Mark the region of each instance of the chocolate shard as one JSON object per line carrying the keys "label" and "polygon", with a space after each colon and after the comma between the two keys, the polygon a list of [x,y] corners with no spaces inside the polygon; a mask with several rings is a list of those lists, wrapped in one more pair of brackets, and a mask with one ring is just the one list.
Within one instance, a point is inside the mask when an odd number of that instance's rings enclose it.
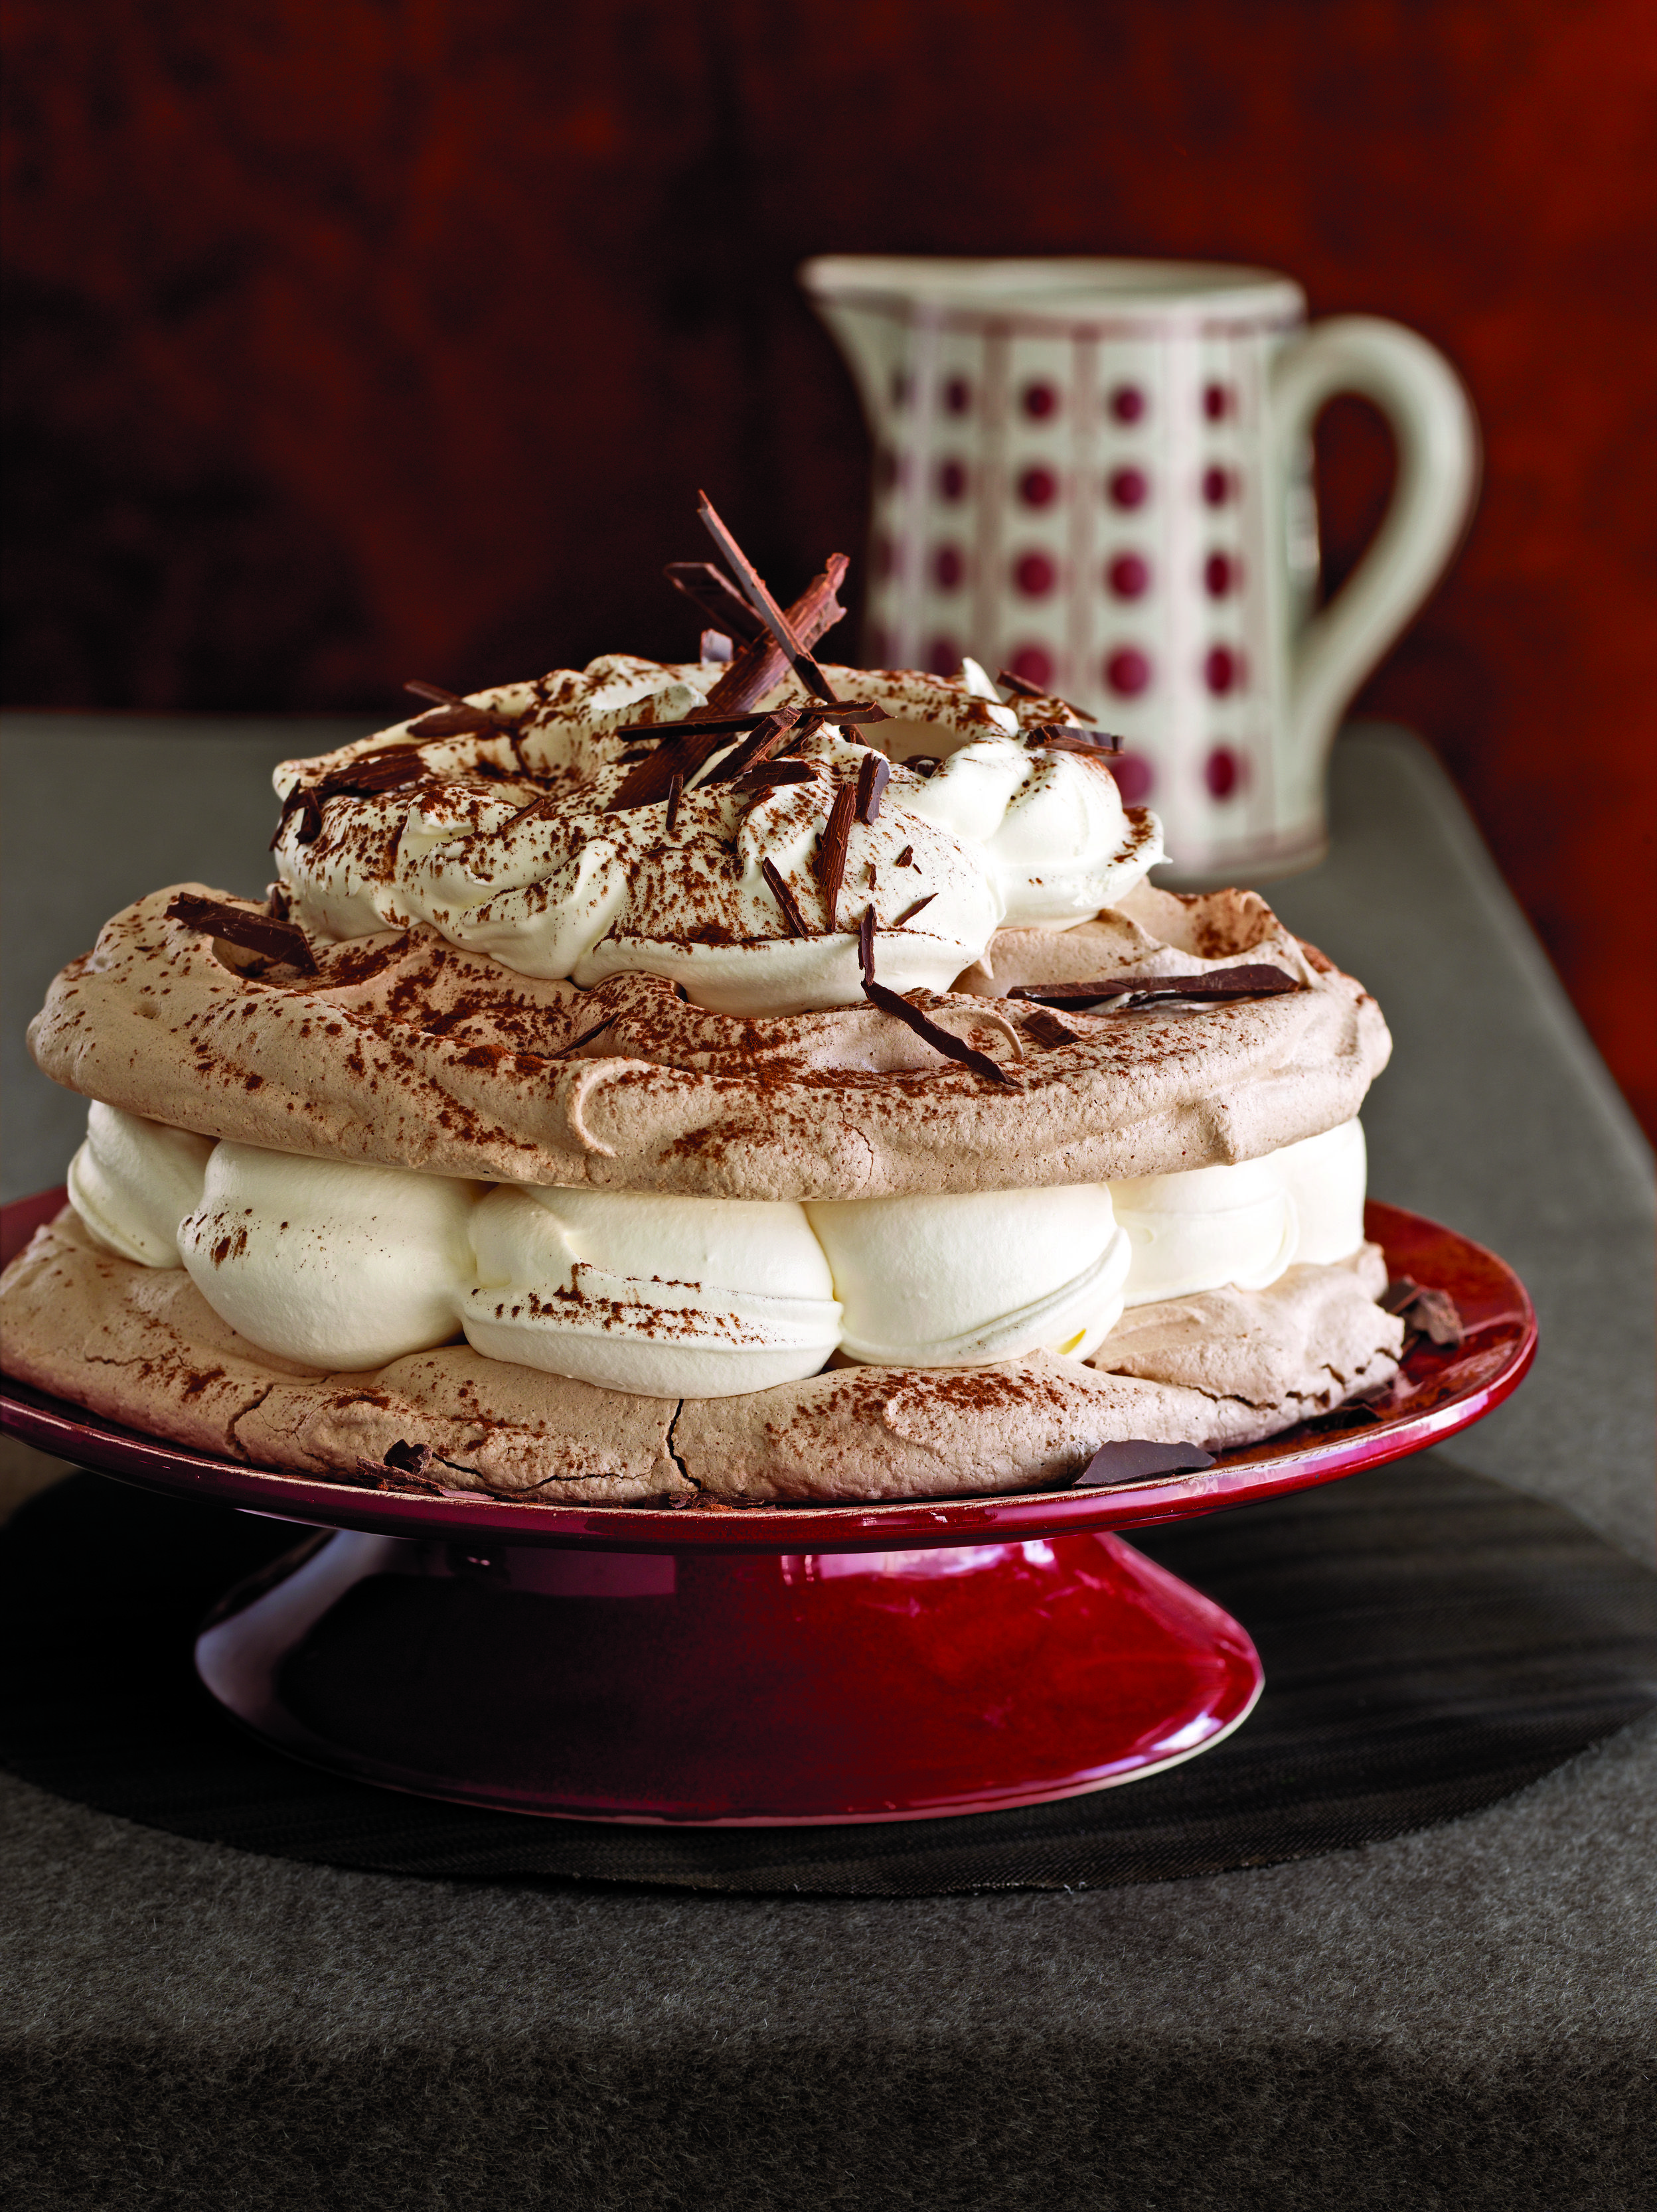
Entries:
{"label": "chocolate shard", "polygon": [[1108,1441],[1097,1450],[1085,1469],[1074,1480],[1073,1487],[1109,1486],[1160,1480],[1172,1475],[1206,1470],[1214,1465],[1214,1456],[1193,1443],[1180,1442],[1169,1443],[1136,1439]]}
{"label": "chocolate shard", "polygon": [[669,583],[730,638],[740,638],[746,643],[767,634],[765,624],[721,569],[710,562],[677,562],[666,564],[663,573]]}
{"label": "chocolate shard", "polygon": [[810,717],[801,718],[799,708],[785,706],[765,716],[703,779],[704,788],[734,781],[753,766],[762,763],[794,741]]}
{"label": "chocolate shard", "polygon": [[850,836],[856,801],[854,788],[844,782],[838,787],[826,825],[820,837],[813,860],[813,868],[826,904],[829,932],[838,932],[838,901],[844,881]]}
{"label": "chocolate shard", "polygon": [[186,926],[304,973],[315,974],[318,965],[303,931],[295,923],[189,893],[180,893],[170,902],[166,914]]}
{"label": "chocolate shard", "polygon": [[1041,687],[1006,668],[997,670],[996,681],[1002,689],[1018,696],[1033,699],[1041,698],[1053,696],[1044,691]]}
{"label": "chocolate shard", "polygon": [[360,755],[344,766],[324,775],[312,787],[319,797],[338,795],[371,795],[423,781],[430,772],[418,744],[399,744]]}
{"label": "chocolate shard", "polygon": [[789,884],[770,858],[762,859],[761,868],[764,878],[783,911],[790,935],[800,938],[809,937],[813,933],[808,927]]}
{"label": "chocolate shard", "polygon": [[898,855],[894,865],[899,867],[905,867],[913,866],[913,848],[911,844],[906,844]]}
{"label": "chocolate shard", "polygon": [[1092,728],[1051,723],[1039,725],[1025,733],[1026,744],[1037,750],[1069,751],[1097,758],[1120,753],[1124,740],[1117,734]]}
{"label": "chocolate shard", "polygon": [[[740,711],[765,695],[780,681],[791,664],[769,633],[741,649],[709,696],[708,710],[719,714]],[[831,554],[825,568],[787,611],[789,627],[805,647],[813,646],[827,630],[844,617],[844,611],[836,595],[850,564],[846,556]]]}
{"label": "chocolate shard", "polygon": [[912,902],[892,922],[887,925],[889,928],[902,928],[917,917],[936,896],[935,891],[924,895]]}
{"label": "chocolate shard", "polygon": [[713,507],[704,490],[698,493],[698,516],[726,561],[740,592],[762,619],[801,684],[811,696],[832,702],[836,696],[819,665]]}
{"label": "chocolate shard", "polygon": [[753,764],[744,769],[733,780],[744,788],[763,792],[775,787],[821,781],[821,772],[809,762],[786,758],[771,758]]}
{"label": "chocolate shard", "polygon": [[881,1011],[896,1018],[943,1056],[970,1068],[976,1074],[1012,1088],[1015,1080],[995,1058],[973,1048],[936,1023],[896,991],[879,982],[874,975],[874,940],[877,926],[873,903],[866,908],[858,930],[859,954],[863,990],[866,997]]}
{"label": "chocolate shard", "polygon": [[[715,686],[704,707],[680,724],[649,726],[649,733],[663,739],[649,758],[634,766],[609,802],[609,811],[622,811],[664,798],[670,776],[677,769],[689,780],[722,746],[720,723],[741,716],[787,673],[788,663],[768,634],[741,650]],[[789,611],[789,619],[800,636],[812,643],[844,614],[834,594],[850,564],[844,556],[836,554]]]}
{"label": "chocolate shard", "polygon": [[878,817],[885,789],[890,779],[890,763],[880,754],[870,751],[860,767],[856,795],[856,818],[862,825],[871,826]]}
{"label": "chocolate shard", "polygon": [[382,1460],[385,1467],[408,1475],[424,1476],[437,1458],[430,1446],[423,1443],[416,1444],[399,1439],[389,1447]]}
{"label": "chocolate shard", "polygon": [[302,785],[290,793],[283,803],[278,820],[267,849],[274,850],[281,840],[291,818],[297,813],[301,817],[295,835],[298,844],[308,845],[315,842],[323,826],[323,813],[321,803],[314,792]]}
{"label": "chocolate shard", "polygon": [[[483,728],[493,728],[500,733],[515,738],[519,733],[515,720],[496,710],[483,708],[442,687],[420,679],[410,679],[402,687],[408,693],[436,702],[440,713],[423,715],[411,727],[424,737],[470,733]],[[441,728],[436,726],[442,715],[448,718]]]}
{"label": "chocolate shard", "polygon": [[1033,1007],[1023,1018],[1020,1025],[1023,1033],[1045,1048],[1060,1048],[1078,1042],[1078,1034],[1059,1015],[1040,1007]]}
{"label": "chocolate shard", "polygon": [[1125,996],[1136,1005],[1171,999],[1211,1001],[1282,994],[1307,988],[1280,969],[1270,963],[1251,963],[1201,973],[1166,976],[1131,975],[1013,987],[1007,996],[1058,1006],[1078,1006]]}
{"label": "chocolate shard", "polygon": [[555,1048],[545,1056],[551,1058],[563,1057],[578,1049],[595,1038],[614,1024],[615,1017],[609,1017],[595,1025],[582,1031],[563,1045]]}
{"label": "chocolate shard", "polygon": [[1390,1280],[1378,1302],[1386,1312],[1404,1319],[1408,1328],[1428,1337],[1435,1346],[1458,1347],[1465,1340],[1465,1324],[1454,1299],[1447,1291],[1418,1285],[1406,1277]]}
{"label": "chocolate shard", "polygon": [[665,829],[671,835],[675,829],[679,809],[684,789],[683,775],[676,775],[670,781],[666,805]]}

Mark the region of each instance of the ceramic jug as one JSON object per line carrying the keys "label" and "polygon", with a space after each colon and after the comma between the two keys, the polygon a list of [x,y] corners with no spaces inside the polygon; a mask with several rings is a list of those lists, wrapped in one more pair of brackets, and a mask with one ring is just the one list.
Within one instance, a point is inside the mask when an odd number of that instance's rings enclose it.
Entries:
{"label": "ceramic jug", "polygon": [[[801,280],[852,367],[876,445],[866,659],[953,672],[964,654],[1069,699],[1125,741],[1118,773],[1126,799],[1157,808],[1178,877],[1270,877],[1312,864],[1325,849],[1327,752],[1343,706],[1422,602],[1454,549],[1476,495],[1479,450],[1473,412],[1454,371],[1424,339],[1392,322],[1355,315],[1307,325],[1304,294],[1288,276],[1252,268],[1124,259],[991,260],[832,256],[806,263]],[[1319,556],[1310,430],[1324,402],[1349,391],[1377,404],[1397,441],[1397,479],[1386,519],[1356,570],[1329,605],[1316,605]]]}

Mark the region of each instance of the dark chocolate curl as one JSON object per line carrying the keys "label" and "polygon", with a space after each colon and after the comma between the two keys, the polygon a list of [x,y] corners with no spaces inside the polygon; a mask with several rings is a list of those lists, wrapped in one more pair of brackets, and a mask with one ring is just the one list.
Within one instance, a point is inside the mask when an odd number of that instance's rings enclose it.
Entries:
{"label": "dark chocolate curl", "polygon": [[832,933],[838,930],[838,900],[844,881],[850,834],[856,799],[851,785],[841,784],[837,789],[826,826],[821,835],[813,868],[826,903],[828,927]]}
{"label": "dark chocolate curl", "polygon": [[790,933],[794,937],[805,938],[813,934],[787,882],[770,858],[762,859],[761,868],[764,878],[782,908]]}
{"label": "dark chocolate curl", "polygon": [[317,963],[303,932],[296,924],[194,894],[180,892],[170,902],[166,914],[190,927],[306,973],[315,973]]}
{"label": "dark chocolate curl", "polygon": [[764,622],[808,694],[832,703],[837,696],[809,650],[704,492],[698,494],[698,516],[730,568],[739,590]]}
{"label": "dark chocolate curl", "polygon": [[1058,1006],[1080,1006],[1112,998],[1127,997],[1137,1004],[1173,998],[1207,1002],[1282,994],[1307,988],[1280,969],[1270,963],[1250,963],[1200,973],[1167,976],[1130,975],[1012,987],[1007,996]]}
{"label": "dark chocolate curl", "polygon": [[856,820],[864,826],[872,826],[879,815],[883,793],[891,775],[890,763],[881,756],[872,751],[861,765],[856,788]]}

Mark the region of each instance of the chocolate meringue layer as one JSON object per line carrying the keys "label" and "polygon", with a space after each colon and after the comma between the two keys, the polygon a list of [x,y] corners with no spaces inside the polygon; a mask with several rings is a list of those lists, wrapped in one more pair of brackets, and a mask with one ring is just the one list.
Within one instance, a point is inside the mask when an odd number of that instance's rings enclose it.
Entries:
{"label": "chocolate meringue layer", "polygon": [[[457,1176],[761,1200],[838,1199],[1118,1180],[1250,1159],[1351,1119],[1391,1049],[1380,1010],[1360,985],[1290,936],[1258,895],[1234,890],[1184,898],[1141,887],[1118,909],[1069,929],[1002,931],[953,991],[911,994],[934,1019],[1001,1064],[1004,1084],[942,1059],[923,1038],[869,1004],[769,1018],[726,1015],[689,1005],[662,976],[614,975],[591,989],[517,974],[417,927],[316,947],[314,975],[274,964],[167,912],[183,885],[144,898],[107,924],[94,951],[61,972],[29,1034],[42,1070],[69,1087],[178,1129],[320,1158],[409,1167]],[[1014,985],[1264,962],[1278,964],[1303,987],[1270,998],[1057,1012],[996,995]]]}
{"label": "chocolate meringue layer", "polygon": [[68,1207],[6,1269],[7,1367],[23,1381],[143,1431],[259,1468],[385,1486],[598,1504],[867,1501],[984,1494],[1073,1481],[1103,1443],[1133,1437],[1223,1449],[1252,1443],[1384,1384],[1394,1371],[1404,1325],[1374,1302],[1386,1271],[1374,1246],[1344,1264],[1294,1267],[1267,1291],[1204,1293],[1130,1313],[1087,1364],[1045,1353],[971,1370],[846,1367],[735,1398],[672,1400],[606,1389],[445,1346],[365,1372],[326,1373],[259,1352],[211,1310],[184,1270],[146,1267],[99,1249]]}

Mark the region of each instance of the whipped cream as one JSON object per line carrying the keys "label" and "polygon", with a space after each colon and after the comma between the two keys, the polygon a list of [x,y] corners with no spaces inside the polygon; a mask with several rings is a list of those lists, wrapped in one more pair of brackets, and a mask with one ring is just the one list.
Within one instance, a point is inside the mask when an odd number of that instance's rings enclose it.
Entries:
{"label": "whipped cream", "polygon": [[648,1396],[737,1395],[816,1374],[833,1353],[865,1364],[949,1367],[1020,1358],[1038,1350],[1088,1359],[1128,1308],[1228,1285],[1265,1289],[1294,1264],[1347,1260],[1363,1243],[1364,1139],[1356,1120],[1250,1162],[1116,1182],[801,1204],[477,1183],[411,1170],[319,1160],[195,1137],[94,1103],[69,1178],[71,1202],[95,1242],[139,1265],[186,1267],[208,1304],[250,1342],[283,1358],[326,1370],[368,1369],[464,1334],[483,1355]]}
{"label": "whipped cream", "polygon": [[172,1267],[180,1264],[176,1234],[180,1220],[200,1202],[213,1141],[93,1101],[88,1109],[87,1136],[70,1164],[66,1182],[70,1204],[94,1242],[121,1258],[151,1267]]}
{"label": "whipped cream", "polygon": [[[879,974],[893,988],[943,990],[984,955],[998,927],[1068,927],[1126,895],[1163,856],[1154,817],[1127,815],[1108,768],[1071,752],[1029,750],[1014,711],[956,685],[832,672],[844,696],[892,696],[905,718],[874,726],[911,757],[929,748],[939,764],[925,775],[898,763],[874,822],[853,825],[833,922],[813,869],[838,786],[853,781],[871,749],[832,723],[799,744],[812,779],[763,791],[710,781],[725,751],[698,770],[667,831],[665,802],[607,811],[628,770],[615,730],[625,722],[677,723],[704,702],[711,675],[609,656],[561,684],[557,707],[533,706],[534,686],[478,695],[491,711],[520,718],[521,735],[426,743],[421,757],[440,781],[408,790],[327,799],[320,834],[302,843],[303,816],[289,817],[276,846],[294,918],[314,936],[334,941],[420,923],[521,975],[590,986],[618,971],[664,975],[710,1010],[737,1016],[799,1012],[858,1003],[862,994],[855,929],[871,904],[880,932]],[[275,780],[283,795],[356,756],[355,750],[314,763],[284,763]],[[798,933],[767,877],[768,866],[784,884],[807,933]],[[418,742],[407,724],[375,741]],[[917,719],[917,700],[938,719]]]}
{"label": "whipped cream", "polygon": [[1118,1218],[1132,1243],[1132,1261],[1124,1293],[1128,1307],[1231,1285],[1244,1289],[1265,1289],[1294,1264],[1331,1262],[1349,1257],[1362,1243],[1367,1158],[1361,1125],[1355,1121],[1246,1163],[1118,1182],[1111,1186]]}
{"label": "whipped cream", "polygon": [[1108,1188],[1095,1184],[1042,1189],[808,1203],[805,1211],[830,1260],[836,1293],[845,1310],[839,1348],[853,1360],[884,1365],[957,1366],[1013,1358],[1042,1348],[1081,1359],[1090,1356],[1120,1316],[1130,1255],[1129,1240],[1118,1226]]}
{"label": "whipped cream", "polygon": [[484,1354],[643,1395],[713,1397],[745,1394],[817,1373],[834,1350],[841,1317],[826,1261],[798,1204],[505,1187],[491,1192],[478,1207],[472,1224],[480,1285],[467,1295],[460,1314],[467,1340]]}
{"label": "whipped cream", "polygon": [[474,1277],[469,1227],[478,1186],[409,1170],[338,1164],[222,1141],[212,1150],[200,1203],[178,1224],[178,1255],[208,1304],[249,1341],[289,1360],[328,1370],[369,1369],[454,1337],[460,1302]]}

